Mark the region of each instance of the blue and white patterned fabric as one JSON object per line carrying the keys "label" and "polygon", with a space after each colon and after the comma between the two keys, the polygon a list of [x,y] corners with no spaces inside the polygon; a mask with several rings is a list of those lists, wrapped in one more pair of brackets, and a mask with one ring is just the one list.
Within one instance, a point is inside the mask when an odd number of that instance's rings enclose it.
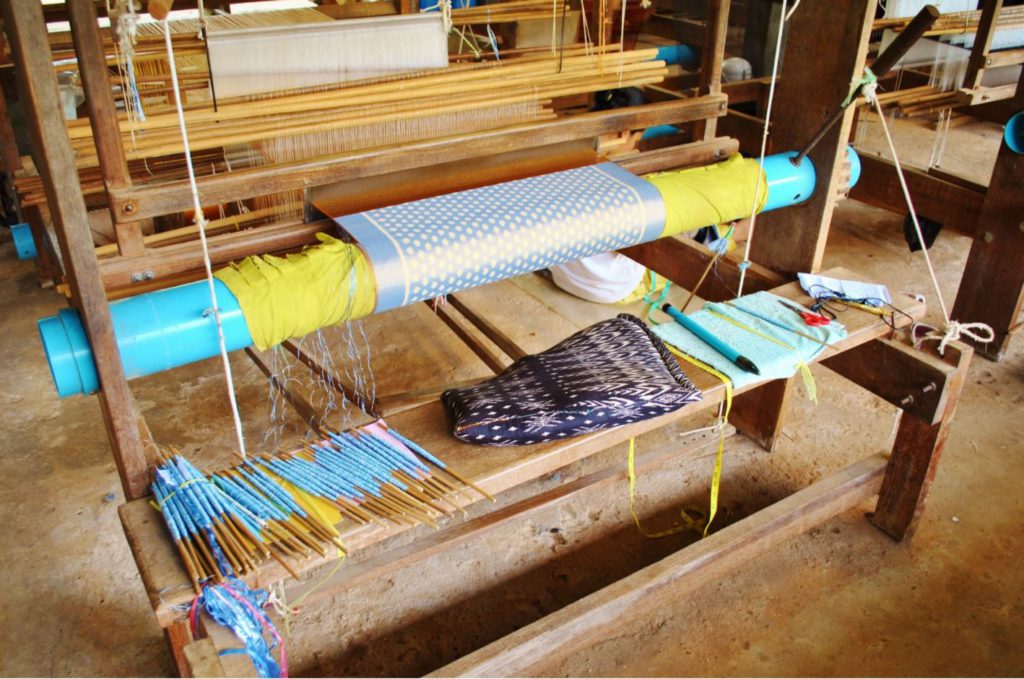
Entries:
{"label": "blue and white patterned fabric", "polygon": [[441,395],[454,421],[454,436],[464,442],[494,446],[526,445],[563,439],[659,416],[701,399],[701,394],[681,371],[676,360],[640,319],[628,314],[623,314],[580,331],[545,352],[518,360],[498,376],[472,387],[449,390]]}
{"label": "blue and white patterned fabric", "polygon": [[665,221],[665,206],[656,187],[612,163],[604,163],[435,197],[337,218],[338,226],[358,242],[372,265],[377,287],[376,313],[389,309],[655,239],[661,235]]}

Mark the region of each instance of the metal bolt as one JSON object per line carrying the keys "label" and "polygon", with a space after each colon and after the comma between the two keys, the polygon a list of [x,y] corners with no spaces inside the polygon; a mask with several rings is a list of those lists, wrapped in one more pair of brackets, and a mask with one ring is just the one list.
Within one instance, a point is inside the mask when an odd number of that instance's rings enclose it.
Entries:
{"label": "metal bolt", "polygon": [[128,203],[123,206],[123,211],[127,214],[133,214],[137,210],[137,206],[133,203]]}
{"label": "metal bolt", "polygon": [[991,231],[987,231],[983,234],[982,238],[985,243],[992,243],[994,240],[994,235]]}
{"label": "metal bolt", "polygon": [[154,280],[155,276],[154,272],[150,270],[138,272],[132,272],[130,276],[131,283],[136,283]]}
{"label": "metal bolt", "polygon": [[908,395],[901,400],[900,403],[901,406],[906,407],[914,403],[914,399],[912,395]]}
{"label": "metal bolt", "polygon": [[922,388],[922,392],[927,393],[937,390],[937,386],[933,381]]}
{"label": "metal bolt", "polygon": [[992,66],[992,60],[991,58],[987,58],[986,61],[986,65],[990,66],[991,64]]}

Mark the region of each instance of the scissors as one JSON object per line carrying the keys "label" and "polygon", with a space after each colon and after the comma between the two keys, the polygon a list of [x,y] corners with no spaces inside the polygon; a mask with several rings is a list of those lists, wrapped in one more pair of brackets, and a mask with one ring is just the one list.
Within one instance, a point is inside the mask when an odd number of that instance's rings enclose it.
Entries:
{"label": "scissors", "polygon": [[828,325],[831,322],[830,319],[822,315],[813,313],[788,302],[780,299],[779,303],[788,309],[800,315],[806,325],[815,327]]}

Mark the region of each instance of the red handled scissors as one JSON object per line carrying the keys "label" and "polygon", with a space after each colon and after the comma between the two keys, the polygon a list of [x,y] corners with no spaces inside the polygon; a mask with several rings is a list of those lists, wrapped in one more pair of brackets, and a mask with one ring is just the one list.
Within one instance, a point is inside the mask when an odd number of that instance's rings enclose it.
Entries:
{"label": "red handled scissors", "polygon": [[828,325],[831,321],[825,316],[808,311],[788,302],[780,299],[779,303],[788,309],[800,315],[806,325],[816,327]]}

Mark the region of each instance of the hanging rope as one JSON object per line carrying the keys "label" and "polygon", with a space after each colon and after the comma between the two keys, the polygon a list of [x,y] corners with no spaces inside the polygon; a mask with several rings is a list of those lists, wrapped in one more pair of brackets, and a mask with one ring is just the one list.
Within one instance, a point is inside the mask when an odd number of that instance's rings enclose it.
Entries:
{"label": "hanging rope", "polygon": [[[779,28],[776,38],[775,50],[766,109],[765,121],[762,134],[759,158],[759,162],[763,169],[765,160],[779,67],[785,24],[792,15],[792,11],[787,11],[788,0],[782,0],[781,12],[785,19],[783,23]],[[742,296],[745,280],[746,272],[750,265],[750,253],[757,220],[757,203],[761,190],[764,172],[758,172],[751,210],[750,226],[744,251],[744,260],[739,264],[740,276],[738,286],[737,297]]]}
{"label": "hanging rope", "polygon": [[184,154],[195,215],[195,222],[199,234],[212,308],[205,313],[213,313],[217,330],[219,346],[227,386],[228,396],[235,428],[240,456],[245,459],[247,455],[242,424],[235,393],[231,367],[225,341],[220,311],[217,304],[216,291],[205,228],[206,224],[199,195],[188,139],[172,44],[171,32],[167,18],[162,21],[164,30],[166,49],[172,87],[182,141]]}
{"label": "hanging rope", "polygon": [[889,148],[900,185],[921,249],[944,321],[944,330],[931,329],[921,337],[917,344],[926,340],[939,341],[939,354],[944,354],[945,347],[951,342],[959,340],[963,335],[979,342],[986,343],[995,340],[995,333],[989,325],[982,323],[961,323],[951,319],[939,285],[938,279],[931,261],[919,221],[910,195],[901,164],[880,103],[877,97],[877,83],[872,80],[864,85],[862,92],[869,104],[873,106],[877,114]]}

